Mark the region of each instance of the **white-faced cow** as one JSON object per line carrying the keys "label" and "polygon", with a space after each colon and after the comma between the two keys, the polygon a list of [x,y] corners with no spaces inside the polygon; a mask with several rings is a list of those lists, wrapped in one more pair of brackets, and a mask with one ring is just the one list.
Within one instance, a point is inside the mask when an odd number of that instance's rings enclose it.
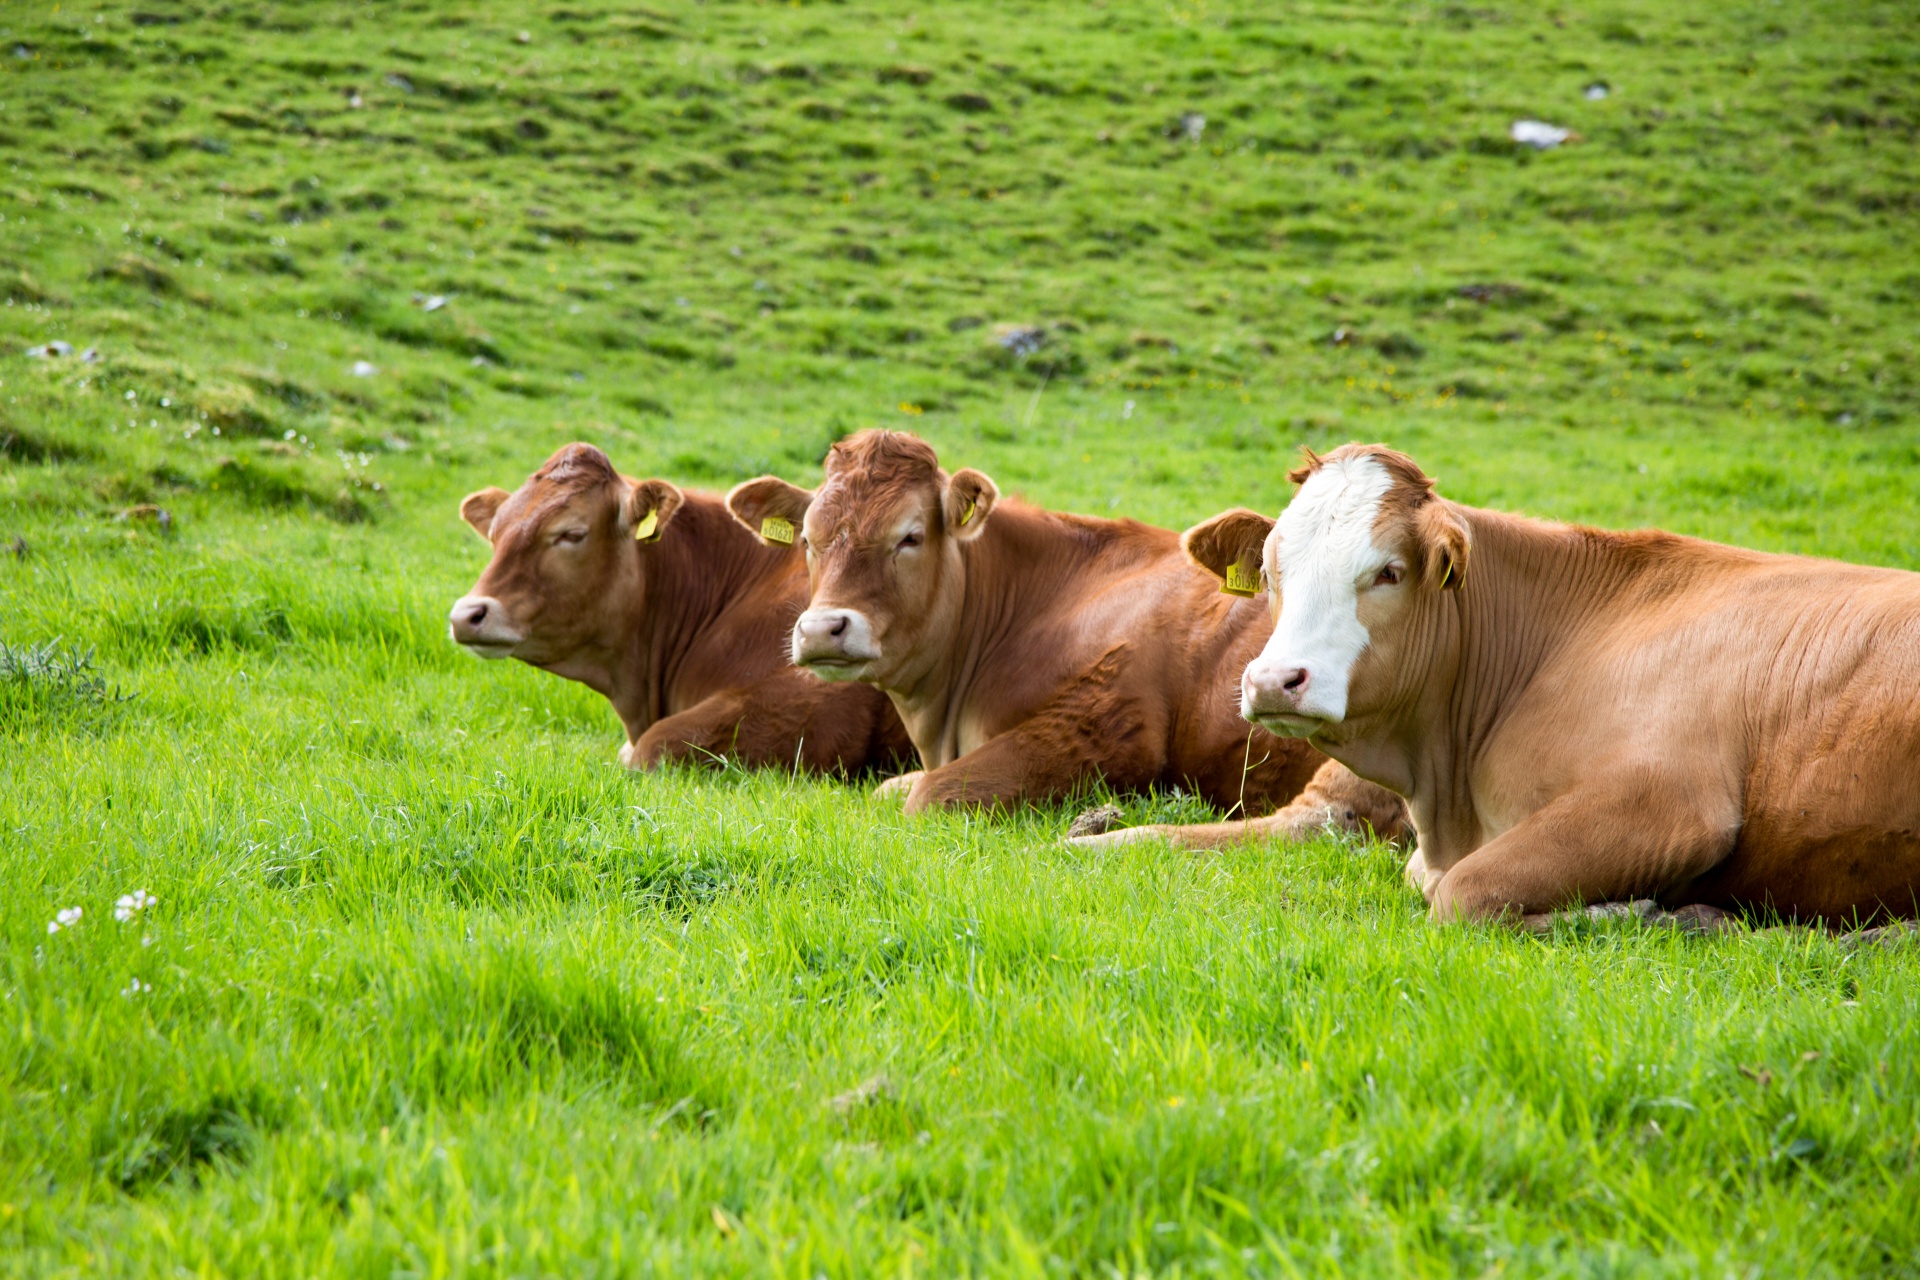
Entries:
{"label": "white-faced cow", "polygon": [[1238,537],[1220,540],[1219,564],[1258,554],[1275,592],[1276,626],[1242,681],[1244,716],[1278,734],[1296,735],[1407,798],[1418,842],[1408,870],[1440,919],[1525,918],[1578,902],[1653,898],[1665,905],[1752,909],[1839,922],[1915,914],[1920,881],[1920,574],[1744,550],[1656,531],[1609,532],[1527,519],[1446,502],[1411,459],[1381,446],[1347,445],[1292,474],[1300,489],[1277,522],[1242,518]]}
{"label": "white-faced cow", "polygon": [[[1121,790],[1182,785],[1220,806],[1263,813],[1298,794],[1326,760],[1306,743],[1250,727],[1237,714],[1237,672],[1265,640],[1270,624],[1257,602],[1222,595],[1219,582],[1187,560],[1178,534],[1131,521],[1058,514],[1002,498],[991,479],[977,471],[944,472],[931,446],[909,435],[867,430],[832,446],[820,490],[809,492],[772,476],[749,481],[728,494],[728,505],[743,524],[779,544],[796,539],[805,546],[812,590],[792,632],[793,662],[831,681],[861,681],[887,691],[913,739],[923,769],[885,785],[905,792],[908,811],[951,805],[1003,806],[1063,796],[1099,778]],[[1379,813],[1381,792],[1341,772],[1347,786],[1364,794],[1359,808],[1327,788],[1335,819],[1361,808]]]}
{"label": "white-faced cow", "polygon": [[608,698],[628,731],[619,759],[631,768],[647,768],[668,760],[796,767],[821,771],[887,769],[908,758],[911,746],[888,700],[868,688],[826,685],[787,664],[786,635],[807,597],[803,559],[791,548],[764,545],[737,525],[718,496],[679,488],[663,480],[622,478],[599,449],[576,443],[559,450],[513,494],[494,487],[466,497],[460,516],[493,545],[493,557],[472,592],[454,604],[449,622],[452,639],[483,658],[511,657],[589,686]]}

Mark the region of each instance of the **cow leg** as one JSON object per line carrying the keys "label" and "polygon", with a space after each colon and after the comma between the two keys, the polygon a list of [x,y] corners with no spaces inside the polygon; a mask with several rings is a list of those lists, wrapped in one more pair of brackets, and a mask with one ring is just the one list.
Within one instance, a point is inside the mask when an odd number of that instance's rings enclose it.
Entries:
{"label": "cow leg", "polygon": [[748,713],[747,698],[735,690],[709,697],[689,709],[657,721],[637,739],[621,749],[620,762],[630,769],[650,770],[671,762],[687,762],[711,766],[736,753],[743,721]]}
{"label": "cow leg", "polygon": [[1145,749],[1138,719],[1116,714],[1113,721],[1136,729],[1132,733],[1107,726],[1104,734],[1094,732],[1084,709],[1071,700],[1038,714],[944,766],[921,774],[907,798],[906,812],[913,813],[929,808],[976,806],[991,808],[1058,799],[1101,777],[1121,789],[1142,786],[1158,774],[1158,757]]}
{"label": "cow leg", "polygon": [[1435,920],[1517,920],[1575,904],[1657,897],[1665,889],[1701,875],[1729,855],[1738,833],[1738,810],[1732,798],[1707,786],[1638,769],[1611,780],[1596,780],[1550,803],[1447,869],[1429,896]]}
{"label": "cow leg", "polygon": [[1044,800],[1067,794],[1078,784],[1091,781],[1098,775],[1098,767],[1077,753],[1063,754],[1047,734],[1031,732],[1031,721],[1002,734],[947,765],[919,774],[906,798],[905,811],[910,814],[931,808],[962,807],[1011,807],[1020,803]]}
{"label": "cow leg", "polygon": [[1208,849],[1265,839],[1303,842],[1331,832],[1343,832],[1398,842],[1410,837],[1411,829],[1403,801],[1396,794],[1358,777],[1337,761],[1327,760],[1299,796],[1274,813],[1261,818],[1192,825],[1157,824],[1080,837],[1069,842],[1083,848],[1103,848],[1155,839],[1186,849]]}

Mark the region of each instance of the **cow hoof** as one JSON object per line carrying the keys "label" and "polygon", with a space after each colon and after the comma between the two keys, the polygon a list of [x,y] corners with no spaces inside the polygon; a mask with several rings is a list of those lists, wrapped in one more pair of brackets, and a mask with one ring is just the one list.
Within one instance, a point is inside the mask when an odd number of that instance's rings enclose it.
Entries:
{"label": "cow hoof", "polygon": [[876,785],[871,793],[874,799],[893,799],[903,801],[910,795],[914,787],[924,775],[924,771],[915,771],[887,779]]}
{"label": "cow hoof", "polygon": [[1626,920],[1649,922],[1661,914],[1657,904],[1648,898],[1629,901],[1613,901],[1590,904],[1585,907],[1522,915],[1519,926],[1525,932],[1541,935],[1553,933],[1558,927]]}
{"label": "cow hoof", "polygon": [[1403,876],[1407,884],[1421,895],[1424,901],[1431,905],[1437,889],[1445,873],[1430,869],[1427,865],[1422,850],[1416,845],[1403,869]]}
{"label": "cow hoof", "polygon": [[1702,904],[1689,904],[1669,913],[1663,912],[1649,919],[1649,923],[1664,927],[1674,928],[1687,933],[1713,934],[1735,932],[1741,929],[1742,923],[1739,918],[1723,910]]}
{"label": "cow hoof", "polygon": [[1669,928],[1692,934],[1714,934],[1736,932],[1744,927],[1738,917],[1717,908],[1700,904],[1691,904],[1669,912],[1663,911],[1653,899],[1636,899],[1629,901],[1615,901],[1592,904],[1584,908],[1528,915],[1522,918],[1521,926],[1524,931],[1539,934],[1551,933],[1557,926],[1588,922],[1635,921],[1649,928]]}
{"label": "cow hoof", "polygon": [[1079,850],[1104,850],[1151,841],[1161,841],[1173,847],[1181,847],[1174,829],[1155,825],[1120,828],[1105,832],[1069,837],[1066,843]]}
{"label": "cow hoof", "polygon": [[1122,811],[1117,805],[1107,804],[1089,809],[1078,815],[1069,827],[1065,837],[1070,840],[1107,833],[1119,825],[1123,815]]}
{"label": "cow hoof", "polygon": [[637,744],[629,741],[618,750],[618,762],[626,769],[637,771],[645,770],[646,766],[640,755]]}
{"label": "cow hoof", "polygon": [[1626,919],[1649,920],[1661,914],[1658,904],[1650,899],[1637,899],[1626,902],[1605,902],[1588,906],[1584,913],[1587,918],[1595,920]]}
{"label": "cow hoof", "polygon": [[1842,947],[1850,950],[1868,946],[1881,947],[1892,947],[1920,936],[1920,921],[1906,921],[1847,933],[1836,940]]}

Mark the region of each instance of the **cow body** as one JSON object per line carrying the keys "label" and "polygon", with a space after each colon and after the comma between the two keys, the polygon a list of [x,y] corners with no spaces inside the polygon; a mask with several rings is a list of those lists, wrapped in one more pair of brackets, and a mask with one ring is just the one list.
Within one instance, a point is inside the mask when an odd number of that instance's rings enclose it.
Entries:
{"label": "cow body", "polygon": [[[1244,710],[1251,719],[1307,738],[1355,771],[1406,796],[1418,842],[1408,870],[1441,919],[1537,915],[1571,903],[1637,898],[1839,920],[1915,915],[1920,859],[1920,574],[1742,550],[1658,532],[1616,533],[1540,522],[1445,502],[1410,460],[1377,446],[1346,446],[1298,475],[1304,486],[1264,544],[1266,571],[1281,589],[1274,637],[1244,675]],[[1357,649],[1338,632],[1358,627]],[[1322,616],[1289,620],[1296,606]]]}
{"label": "cow body", "polygon": [[560,450],[513,495],[495,488],[468,496],[461,515],[493,545],[493,558],[472,592],[454,605],[449,623],[453,639],[483,657],[512,657],[585,684],[608,698],[627,730],[621,762],[640,769],[675,760],[805,768],[820,771],[888,768],[912,749],[887,699],[861,686],[827,686],[786,663],[786,631],[805,602],[807,586],[802,558],[790,549],[767,547],[738,527],[719,497],[619,476],[599,449],[575,444]]}
{"label": "cow body", "polygon": [[749,528],[791,529],[808,548],[813,596],[794,628],[794,659],[829,679],[866,681],[888,693],[913,739],[923,770],[898,781],[909,810],[964,804],[992,806],[1061,797],[1097,779],[1122,790],[1182,786],[1225,808],[1262,813],[1298,794],[1325,759],[1308,745],[1252,728],[1237,714],[1234,671],[1259,649],[1269,625],[1257,603],[1221,595],[1218,582],[1186,560],[1178,534],[1129,521],[1062,515],[1000,498],[990,479],[972,470],[947,475],[926,443],[892,432],[864,432],[834,446],[817,494],[769,477],[736,488],[728,504]]}

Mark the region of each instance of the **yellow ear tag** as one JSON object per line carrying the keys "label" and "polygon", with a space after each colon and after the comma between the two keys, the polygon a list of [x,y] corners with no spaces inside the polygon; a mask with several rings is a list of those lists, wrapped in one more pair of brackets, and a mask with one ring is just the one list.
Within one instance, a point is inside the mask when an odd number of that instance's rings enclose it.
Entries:
{"label": "yellow ear tag", "polygon": [[760,532],[763,539],[769,542],[790,545],[794,542],[794,527],[790,521],[780,517],[768,516],[763,519]]}
{"label": "yellow ear tag", "polygon": [[1453,574],[1453,563],[1449,560],[1446,565],[1440,584],[1439,584],[1442,589],[1446,588]]}
{"label": "yellow ear tag", "polygon": [[638,542],[650,542],[657,541],[660,535],[658,513],[657,509],[650,511],[634,528],[634,539]]}
{"label": "yellow ear tag", "polygon": [[963,527],[968,524],[973,517],[976,509],[976,504],[970,500],[965,510],[961,516],[958,524]]}
{"label": "yellow ear tag", "polygon": [[1259,591],[1259,577],[1257,569],[1249,565],[1237,563],[1227,567],[1225,580],[1221,589],[1223,593],[1248,598],[1256,596]]}

